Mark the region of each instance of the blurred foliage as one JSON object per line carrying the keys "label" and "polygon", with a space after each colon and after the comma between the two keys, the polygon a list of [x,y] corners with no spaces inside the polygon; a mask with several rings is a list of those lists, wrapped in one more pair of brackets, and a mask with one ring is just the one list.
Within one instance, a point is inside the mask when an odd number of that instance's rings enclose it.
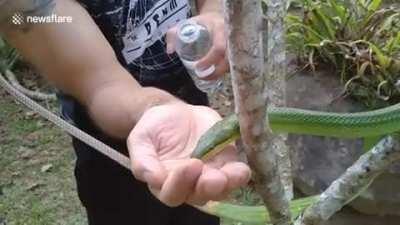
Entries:
{"label": "blurred foliage", "polygon": [[400,101],[400,9],[395,7],[384,7],[381,0],[358,0],[354,1],[340,0],[295,0],[292,5],[297,6],[302,5],[301,12],[290,13],[287,17],[288,41],[288,48],[297,55],[302,63],[314,70],[319,66],[332,66],[336,69],[345,88],[345,93],[355,97],[371,108],[380,107]]}
{"label": "blurred foliage", "polygon": [[0,70],[9,69],[11,69],[19,58],[19,56],[15,49],[9,46],[4,39],[1,38],[1,35],[0,38]]}

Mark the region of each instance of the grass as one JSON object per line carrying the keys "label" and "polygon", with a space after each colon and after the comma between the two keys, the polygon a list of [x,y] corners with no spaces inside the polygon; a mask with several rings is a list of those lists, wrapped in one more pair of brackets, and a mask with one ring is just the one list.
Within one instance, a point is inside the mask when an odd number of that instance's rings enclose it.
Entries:
{"label": "grass", "polygon": [[86,224],[84,213],[77,198],[73,176],[73,169],[74,157],[72,149],[69,144],[69,138],[51,125],[35,115],[23,110],[0,91],[0,207],[0,224],[15,225],[49,225],[56,224],[81,225]]}

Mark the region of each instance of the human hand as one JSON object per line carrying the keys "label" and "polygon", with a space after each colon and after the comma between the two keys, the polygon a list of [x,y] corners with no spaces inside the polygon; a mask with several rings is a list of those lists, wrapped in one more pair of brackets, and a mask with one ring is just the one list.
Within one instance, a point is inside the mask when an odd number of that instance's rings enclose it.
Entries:
{"label": "human hand", "polygon": [[147,183],[152,193],[163,203],[170,206],[177,206],[184,203],[199,205],[205,204],[208,200],[220,200],[226,197],[228,193],[237,188],[246,185],[250,177],[250,169],[246,164],[237,161],[236,148],[232,144],[224,151],[209,161],[203,162],[197,159],[191,159],[190,156],[202,134],[216,122],[221,119],[217,112],[207,107],[190,105],[183,103],[172,103],[165,105],[153,107],[146,111],[131,133],[128,138],[128,147],[131,160],[133,173],[136,178]]}
{"label": "human hand", "polygon": [[[217,12],[206,12],[192,18],[190,19],[195,21],[207,27],[213,38],[213,43],[211,48],[207,55],[200,59],[196,65],[197,69],[201,71],[215,65],[215,71],[210,75],[200,79],[211,80],[218,79],[219,77],[224,75],[229,69],[229,64],[226,53],[227,47],[225,32],[225,24],[224,19],[221,13]],[[175,45],[177,37],[177,27],[175,26],[168,31],[166,36],[167,48],[167,53],[172,54],[175,50]]]}

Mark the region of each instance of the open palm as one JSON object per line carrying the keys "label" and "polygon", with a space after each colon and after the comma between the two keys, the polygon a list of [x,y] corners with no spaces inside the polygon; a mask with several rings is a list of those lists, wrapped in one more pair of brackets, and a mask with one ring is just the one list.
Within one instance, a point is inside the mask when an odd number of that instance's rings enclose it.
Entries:
{"label": "open palm", "polygon": [[203,204],[209,200],[218,200],[225,197],[232,190],[246,184],[250,176],[250,170],[247,165],[237,161],[237,155],[234,146],[230,145],[223,153],[204,163],[199,160],[189,158],[201,135],[215,123],[221,119],[217,112],[207,107],[189,105],[181,102],[154,107],[146,111],[131,133],[128,139],[128,146],[132,163],[133,173],[135,177],[147,183],[153,194],[164,203],[171,206],[176,206],[184,203]]}

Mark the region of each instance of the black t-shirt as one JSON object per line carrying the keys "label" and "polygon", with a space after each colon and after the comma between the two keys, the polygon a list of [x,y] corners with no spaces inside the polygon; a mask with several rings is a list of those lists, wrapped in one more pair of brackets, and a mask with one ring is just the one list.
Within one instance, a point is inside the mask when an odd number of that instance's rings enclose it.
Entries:
{"label": "black t-shirt", "polygon": [[168,29],[175,25],[178,22],[185,19],[190,16],[190,6],[186,0],[85,0],[81,0],[82,5],[86,8],[105,36],[115,51],[120,62],[134,74],[137,80],[141,81],[157,79],[161,76],[167,76],[170,71],[181,67],[180,61],[176,54],[168,55],[165,50],[166,45],[164,36]]}

